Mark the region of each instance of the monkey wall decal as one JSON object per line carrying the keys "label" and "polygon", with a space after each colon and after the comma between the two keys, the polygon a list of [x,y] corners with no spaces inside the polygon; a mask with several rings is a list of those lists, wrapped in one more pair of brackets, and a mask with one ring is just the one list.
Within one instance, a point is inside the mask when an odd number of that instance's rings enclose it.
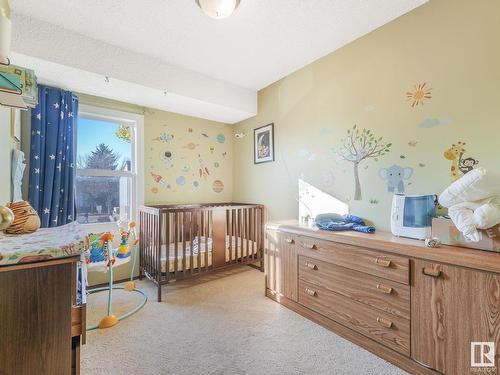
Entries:
{"label": "monkey wall decal", "polygon": [[480,161],[471,157],[468,157],[463,159],[460,162],[459,168],[462,173],[465,174],[473,170],[475,166],[477,166],[479,162]]}

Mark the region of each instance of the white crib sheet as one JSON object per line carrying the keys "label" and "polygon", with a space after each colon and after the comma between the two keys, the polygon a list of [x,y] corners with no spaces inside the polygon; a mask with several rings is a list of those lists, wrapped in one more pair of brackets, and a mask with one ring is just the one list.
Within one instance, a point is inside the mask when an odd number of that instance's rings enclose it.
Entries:
{"label": "white crib sheet", "polygon": [[[229,261],[230,257],[234,260],[242,258],[242,251],[244,256],[256,254],[257,250],[257,242],[248,240],[248,252],[247,249],[247,240],[240,237],[232,237],[232,245],[230,248],[230,237],[226,235],[226,261]],[[194,244],[194,253],[192,256],[190,249],[191,243],[186,241],[186,270],[191,269],[191,263],[194,268],[198,268],[198,251],[197,242],[195,239]],[[203,236],[201,239],[201,267],[205,267],[206,259],[206,244],[208,249],[208,266],[212,266],[212,250],[213,242],[211,237],[208,238],[208,244]],[[169,272],[175,272],[175,244],[171,242],[168,264]],[[182,242],[178,242],[178,271],[183,271],[183,253]],[[161,264],[162,272],[167,272],[166,245],[162,245],[162,251]],[[238,247],[237,256],[235,249],[238,242]]]}

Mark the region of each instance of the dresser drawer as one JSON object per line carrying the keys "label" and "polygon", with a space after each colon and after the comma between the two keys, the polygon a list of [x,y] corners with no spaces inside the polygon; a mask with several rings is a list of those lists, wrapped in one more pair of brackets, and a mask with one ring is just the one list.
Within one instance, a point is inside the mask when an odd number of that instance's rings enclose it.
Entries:
{"label": "dresser drawer", "polygon": [[84,304],[79,306],[72,306],[71,311],[71,336],[74,337],[79,336],[83,336],[83,343],[85,343],[86,329],[86,305]]}
{"label": "dresser drawer", "polygon": [[339,266],[309,257],[299,256],[299,279],[307,282],[316,286],[323,287],[329,291],[335,292],[352,300],[368,305],[377,309],[406,319],[410,319],[410,287],[402,284]]}
{"label": "dresser drawer", "polygon": [[408,356],[410,355],[410,321],[393,315],[384,313],[371,307],[357,302],[330,291],[324,288],[299,279],[299,303],[310,309],[319,313],[364,335],[374,340],[383,344],[392,349]]}
{"label": "dresser drawer", "polygon": [[404,257],[343,244],[319,240],[312,238],[302,236],[298,238],[298,254],[318,259],[344,267],[355,270],[374,275],[390,280],[409,285],[409,259]]}

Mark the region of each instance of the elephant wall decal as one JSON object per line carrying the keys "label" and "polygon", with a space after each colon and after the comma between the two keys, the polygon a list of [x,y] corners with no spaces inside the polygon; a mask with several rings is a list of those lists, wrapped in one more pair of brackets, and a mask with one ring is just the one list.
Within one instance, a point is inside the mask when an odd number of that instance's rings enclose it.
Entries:
{"label": "elephant wall decal", "polygon": [[383,179],[387,181],[388,192],[404,194],[405,192],[405,180],[407,180],[411,177],[413,173],[413,169],[410,167],[402,167],[398,165],[393,165],[388,168],[381,168],[379,171],[379,176]]}

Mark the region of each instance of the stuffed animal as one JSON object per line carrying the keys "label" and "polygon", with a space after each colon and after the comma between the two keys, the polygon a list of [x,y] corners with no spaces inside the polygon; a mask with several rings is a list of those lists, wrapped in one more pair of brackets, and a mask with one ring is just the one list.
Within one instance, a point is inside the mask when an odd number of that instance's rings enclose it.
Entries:
{"label": "stuffed animal", "polygon": [[3,206],[0,206],[0,231],[3,230],[7,229],[12,223],[14,219],[14,215],[12,211],[8,208]]}
{"label": "stuffed animal", "polygon": [[36,211],[32,208],[28,202],[24,201],[19,201],[17,202],[10,203],[6,206],[13,212],[14,216],[14,220],[12,224],[5,230],[6,233],[11,234],[25,234],[34,232],[39,229],[41,224],[40,219]]}

